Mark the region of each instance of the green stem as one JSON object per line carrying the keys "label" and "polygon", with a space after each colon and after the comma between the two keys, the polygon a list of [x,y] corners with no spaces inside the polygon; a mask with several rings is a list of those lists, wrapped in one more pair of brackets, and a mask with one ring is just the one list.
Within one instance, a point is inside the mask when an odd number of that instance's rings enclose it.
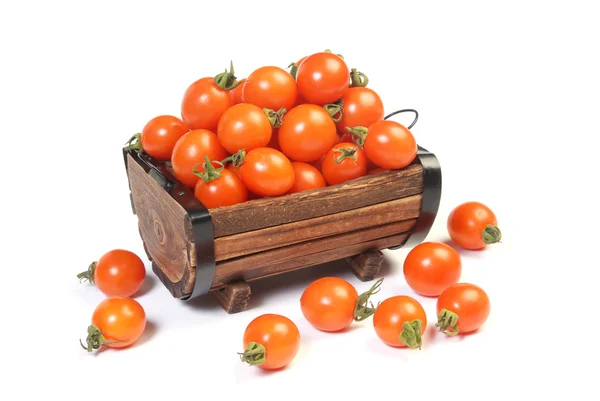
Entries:
{"label": "green stem", "polygon": [[337,123],[341,121],[343,114],[343,99],[341,99],[337,101],[337,102],[329,104],[325,104],[323,107],[328,113],[331,117],[334,122]]}
{"label": "green stem", "polygon": [[368,85],[369,81],[368,77],[363,73],[358,71],[357,70],[356,68],[352,68],[350,73],[351,77],[351,82],[350,87],[365,87]]}
{"label": "green stem", "polygon": [[292,68],[290,70],[290,74],[295,80],[297,74],[298,66],[296,62],[293,62],[288,65],[288,68]]}
{"label": "green stem", "polygon": [[215,83],[223,90],[233,90],[242,83],[238,81],[236,75],[235,77],[234,69],[232,61],[230,61],[230,71],[226,70],[222,73],[217,74],[214,78]]}
{"label": "green stem", "polygon": [[246,153],[245,149],[241,149],[236,153],[230,156],[229,156],[221,161],[221,164],[224,165],[227,163],[232,163],[235,168],[241,167],[244,161],[246,154]]}
{"label": "green stem", "polygon": [[422,343],[421,331],[422,327],[422,322],[420,319],[416,319],[411,322],[403,322],[403,329],[399,335],[400,340],[407,346],[413,349],[417,348],[421,349]]}
{"label": "green stem", "polygon": [[141,139],[141,133],[137,133],[131,137],[125,145],[125,150],[128,151],[134,151],[137,153],[142,153],[144,150],[142,146]]}
{"label": "green stem", "polygon": [[459,334],[459,329],[457,324],[460,317],[455,313],[446,309],[442,309],[437,315],[438,321],[435,326],[439,328],[439,331],[449,336],[454,336]]}
{"label": "green stem", "polygon": [[368,132],[368,128],[360,126],[356,126],[358,127],[346,127],[345,129],[355,137],[354,142],[360,147],[364,146],[364,144],[367,138]]}
{"label": "green stem", "polygon": [[271,110],[273,109],[263,108],[263,110],[270,122],[272,127],[275,128],[279,128],[283,122],[283,118],[284,114],[288,111],[284,108],[282,108],[277,111]]}
{"label": "green stem", "polygon": [[87,330],[88,334],[86,340],[87,348],[80,339],[80,344],[84,350],[87,350],[87,352],[93,352],[91,351],[99,349],[102,345],[119,343],[115,341],[111,342],[107,341],[103,334],[100,330],[96,325],[93,324],[89,326]]}
{"label": "green stem", "polygon": [[337,163],[341,163],[343,160],[348,159],[352,159],[356,165],[357,161],[357,155],[356,155],[358,148],[354,147],[349,147],[347,148],[334,148],[332,151],[342,153],[337,157],[333,160]]}
{"label": "green stem", "polygon": [[[325,49],[324,52],[331,53],[333,52],[329,49]],[[344,59],[343,55],[339,54],[335,54],[342,59]]]}
{"label": "green stem", "polygon": [[486,226],[484,230],[482,232],[482,237],[485,244],[492,244],[496,243],[501,242],[502,234],[499,228],[496,226],[490,224]]}
{"label": "green stem", "polygon": [[95,270],[98,262],[94,262],[89,265],[89,266],[87,270],[78,274],[77,278],[81,281],[79,282],[87,280],[89,282],[93,284],[95,283],[94,276]]}
{"label": "green stem", "polygon": [[241,361],[247,363],[251,366],[262,365],[265,361],[266,355],[266,351],[265,347],[261,344],[254,342],[249,342],[247,349],[243,353],[239,353]]}
{"label": "green stem", "polygon": [[354,321],[360,321],[364,320],[370,316],[375,312],[376,308],[371,301],[369,304],[369,297],[379,292],[381,284],[383,281],[383,277],[382,279],[377,280],[373,286],[369,290],[364,293],[359,295],[356,305],[354,313]]}
{"label": "green stem", "polygon": [[[214,161],[222,167],[215,169],[207,155],[205,157],[205,163],[196,163],[193,167],[193,174],[203,179],[204,182],[207,183],[214,180],[219,178],[224,168],[223,162]],[[200,172],[197,170],[197,166],[201,164],[203,167],[204,171]]]}

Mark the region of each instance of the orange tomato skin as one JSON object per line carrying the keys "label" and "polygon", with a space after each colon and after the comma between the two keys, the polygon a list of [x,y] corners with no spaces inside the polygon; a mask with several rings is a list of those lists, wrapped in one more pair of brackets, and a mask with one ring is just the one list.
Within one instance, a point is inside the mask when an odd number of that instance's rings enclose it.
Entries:
{"label": "orange tomato skin", "polygon": [[462,266],[461,257],[455,249],[448,245],[436,242],[424,242],[414,247],[408,254],[405,259],[403,268],[406,281],[409,286],[416,292],[425,296],[438,296],[449,286],[457,283],[460,279],[462,271]]}
{"label": "orange tomato skin", "polygon": [[284,195],[293,186],[294,180],[294,169],[289,159],[282,153],[274,149],[264,147],[252,150],[246,156],[240,170],[242,180],[247,189],[260,197]]}
{"label": "orange tomato skin", "polygon": [[233,105],[243,103],[242,98],[242,92],[243,86],[246,81],[245,77],[244,79],[239,80],[239,85],[232,90],[231,89],[230,93],[232,97]]}
{"label": "orange tomato skin", "polygon": [[291,162],[294,169],[294,184],[287,193],[294,193],[328,186],[320,171],[312,165],[301,162]]}
{"label": "orange tomato skin", "polygon": [[368,126],[368,131],[367,138],[364,144],[364,150],[368,158],[379,167],[387,169],[400,169],[409,165],[416,158],[418,146],[415,139],[410,131],[402,125],[394,121],[388,120],[381,120]]}
{"label": "orange tomato skin", "polygon": [[120,297],[110,297],[102,301],[96,308],[93,313],[91,322],[98,327],[107,341],[117,343],[105,345],[114,348],[123,348],[129,346],[139,339],[145,329],[146,323],[146,316],[143,307],[136,301],[130,298]]}
{"label": "orange tomato skin", "polygon": [[321,52],[310,55],[303,60],[298,67],[296,79],[300,95],[309,103],[321,105],[332,103],[340,99],[345,94],[348,89],[350,81],[350,71],[344,60],[338,56],[334,54],[326,52]]}
{"label": "orange tomato skin", "polygon": [[381,302],[373,315],[373,323],[377,336],[385,343],[394,347],[407,347],[400,339],[399,336],[403,329],[403,324],[405,321],[410,322],[418,318],[422,322],[421,335],[426,331],[427,321],[425,311],[419,302],[412,298],[407,296],[394,296]]}
{"label": "orange tomato skin", "polygon": [[243,341],[243,346],[246,350],[250,342],[255,342],[264,346],[266,350],[265,355],[265,362],[258,367],[268,370],[282,368],[286,366],[294,359],[298,352],[300,347],[300,334],[296,325],[287,317],[275,314],[264,314],[251,321],[244,332]]}
{"label": "orange tomato skin", "polygon": [[306,288],[301,297],[301,309],[303,314],[308,321],[319,330],[331,332],[342,330],[346,328],[353,322],[354,316],[354,312],[359,294],[353,285],[345,280],[334,277],[324,277],[313,282]]}
{"label": "orange tomato skin", "polygon": [[267,147],[275,149],[279,151],[281,151],[281,149],[279,145],[278,136],[278,128],[273,128],[272,133],[271,139],[267,145]]}
{"label": "orange tomato skin", "polygon": [[233,106],[224,112],[218,124],[217,130],[217,134],[219,141],[228,153],[234,154],[239,150],[244,149],[248,152],[256,148],[267,146],[271,139],[272,133],[272,127],[268,118],[262,109],[252,104],[241,103]]}
{"label": "orange tomato skin", "polygon": [[224,169],[221,173],[220,177],[209,182],[199,179],[195,187],[194,193],[196,198],[208,209],[232,205],[248,201],[248,192],[241,179],[236,173],[228,169]]}
{"label": "orange tomato skin", "polygon": [[179,139],[190,130],[179,118],[169,115],[161,115],[152,119],[146,124],[142,130],[140,139],[143,148],[146,153],[158,160],[165,161],[170,160],[174,146]]}
{"label": "orange tomato skin", "polygon": [[351,87],[346,92],[342,98],[343,102],[343,111],[341,120],[336,124],[337,128],[340,132],[346,132],[346,126],[351,128],[359,126],[368,127],[372,124],[384,119],[384,108],[382,100],[374,90],[366,87]]}
{"label": "orange tomato skin", "polygon": [[233,105],[232,97],[228,91],[222,89],[214,82],[214,78],[210,77],[206,77],[198,80],[191,84],[186,90],[184,94],[181,106],[181,110],[182,118],[186,126],[193,130],[200,129],[204,129],[212,131],[216,131],[219,119],[226,110]]}
{"label": "orange tomato skin", "polygon": [[[347,143],[342,142],[336,145],[328,152],[323,160],[321,167],[321,170],[328,185],[333,185],[340,184],[349,180],[361,177],[365,175],[367,170],[367,159],[363,152],[356,144],[347,142]],[[347,158],[338,163],[336,159],[341,155],[340,148],[351,149],[356,149],[355,153],[356,159]]]}
{"label": "orange tomato skin", "polygon": [[450,237],[453,242],[464,249],[473,250],[484,249],[486,245],[482,237],[482,233],[487,225],[491,225],[498,226],[497,218],[491,209],[485,205],[479,202],[467,202],[458,206],[452,210],[448,217],[447,226]]}
{"label": "orange tomato skin", "polygon": [[437,301],[437,313],[439,314],[442,309],[445,309],[455,313],[459,316],[457,323],[459,330],[459,334],[464,333],[469,333],[478,330],[488,319],[491,309],[491,304],[487,293],[481,288],[473,284],[465,283],[458,283],[447,288],[439,297]]}
{"label": "orange tomato skin", "polygon": [[205,156],[208,156],[211,161],[220,161],[227,157],[227,153],[220,143],[216,134],[208,130],[200,129],[198,130],[193,130],[187,133],[178,140],[174,148],[171,160],[173,169],[175,176],[181,183],[189,188],[194,188],[199,178],[193,172],[193,168],[196,164],[205,162]]}
{"label": "orange tomato skin", "polygon": [[146,271],[143,261],[134,253],[126,250],[116,249],[104,254],[97,262],[94,272],[94,282],[101,292],[108,296],[129,297],[136,293],[142,286],[146,276]]}
{"label": "orange tomato skin", "polygon": [[242,101],[245,103],[251,103],[261,108],[265,108],[277,111],[284,107],[288,111],[296,104],[297,96],[297,87],[296,82],[288,72],[278,67],[272,66],[267,66],[256,69],[253,73],[249,75],[243,86],[242,93]]}

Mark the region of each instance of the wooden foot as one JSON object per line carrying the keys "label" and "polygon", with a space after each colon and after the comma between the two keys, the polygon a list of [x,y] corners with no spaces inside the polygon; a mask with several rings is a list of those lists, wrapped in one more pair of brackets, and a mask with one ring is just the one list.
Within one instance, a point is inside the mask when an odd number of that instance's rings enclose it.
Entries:
{"label": "wooden foot", "polygon": [[227,285],[225,288],[218,290],[212,292],[217,299],[219,303],[227,313],[231,314],[240,312],[246,310],[251,291],[249,284],[243,281],[239,281]]}
{"label": "wooden foot", "polygon": [[351,266],[356,276],[362,281],[369,281],[374,279],[378,274],[384,260],[384,256],[382,252],[378,250],[371,250],[373,251],[368,251],[353,257],[346,258],[346,262]]}

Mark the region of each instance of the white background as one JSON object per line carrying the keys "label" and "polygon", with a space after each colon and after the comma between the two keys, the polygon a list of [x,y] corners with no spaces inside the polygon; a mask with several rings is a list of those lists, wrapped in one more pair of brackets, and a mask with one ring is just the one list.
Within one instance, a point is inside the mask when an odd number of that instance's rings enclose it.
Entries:
{"label": "white background", "polygon": [[[24,399],[31,395],[86,399],[203,399],[234,396],[250,399],[276,399],[305,393],[334,399],[383,396],[394,399],[487,399],[493,396],[568,395],[575,399],[591,399],[596,365],[584,366],[597,355],[598,301],[597,200],[589,192],[598,186],[597,147],[600,111],[599,15],[596,2],[512,1],[393,2],[255,1],[242,2],[6,1],[0,7],[0,120],[3,175],[0,330],[3,399]],[[300,314],[299,297],[310,281],[330,273],[346,278],[362,292],[369,287],[341,266],[321,267],[262,281],[255,286],[249,311],[227,316],[211,297],[189,305],[173,299],[148,269],[148,284],[138,300],[146,309],[149,325],[143,338],[133,348],[90,355],[79,348],[92,312],[104,296],[92,286],[79,284],[75,275],[111,248],[126,248],[143,255],[136,217],[132,215],[120,147],[155,114],[178,114],[182,94],[191,81],[223,71],[232,58],[240,79],[261,65],[285,66],[307,54],[330,48],[370,77],[370,86],[381,94],[387,113],[399,108],[417,108],[421,116],[413,131],[419,143],[437,154],[443,169],[443,196],[439,214],[428,240],[447,241],[445,222],[449,211],[460,202],[477,199],[496,211],[505,241],[481,253],[463,252],[463,281],[481,285],[491,297],[492,313],[483,330],[473,336],[449,339],[428,331],[421,351],[386,347],[375,335],[371,319],[342,334],[325,334],[312,329]],[[285,314],[296,322],[302,334],[302,349],[288,369],[269,374],[241,363],[238,359],[245,324],[265,312]],[[397,294],[410,294],[422,302],[431,320],[435,316],[435,300],[418,297],[404,283],[401,266],[408,249],[386,252],[392,263],[376,301]]]}

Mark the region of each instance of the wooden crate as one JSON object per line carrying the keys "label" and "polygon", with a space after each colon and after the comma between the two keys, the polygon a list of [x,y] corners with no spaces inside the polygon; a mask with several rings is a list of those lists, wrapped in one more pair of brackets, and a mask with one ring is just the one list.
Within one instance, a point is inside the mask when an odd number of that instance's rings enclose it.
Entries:
{"label": "wooden crate", "polygon": [[139,230],[154,272],[175,298],[189,300],[204,294],[213,293],[227,312],[232,313],[245,310],[250,293],[250,283],[254,280],[336,260],[345,259],[361,280],[371,280],[377,275],[383,259],[381,251],[419,243],[425,238],[436,216],[441,194],[441,171],[436,156],[420,147],[414,163],[405,168],[359,178],[339,185],[272,198],[255,199],[242,204],[208,210],[194,197],[193,192],[178,182],[166,164],[132,151],[124,153],[133,210],[139,220]]}

